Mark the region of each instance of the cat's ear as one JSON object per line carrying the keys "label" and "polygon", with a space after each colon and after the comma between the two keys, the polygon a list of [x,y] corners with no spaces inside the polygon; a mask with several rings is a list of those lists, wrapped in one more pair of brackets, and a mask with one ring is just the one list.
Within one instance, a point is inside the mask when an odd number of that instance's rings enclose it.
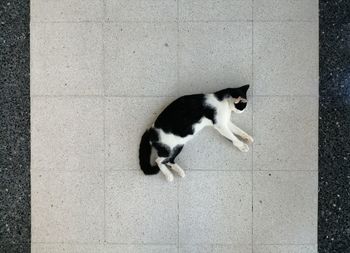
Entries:
{"label": "cat's ear", "polygon": [[249,88],[249,84],[242,86],[239,88],[243,94],[246,94]]}

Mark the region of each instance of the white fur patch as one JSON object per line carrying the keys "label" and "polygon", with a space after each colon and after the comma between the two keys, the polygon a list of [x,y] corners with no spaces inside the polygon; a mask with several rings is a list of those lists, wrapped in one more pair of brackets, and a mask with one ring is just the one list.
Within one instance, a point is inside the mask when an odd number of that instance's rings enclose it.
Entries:
{"label": "white fur patch", "polygon": [[171,133],[166,133],[161,129],[156,128],[157,132],[158,130],[160,142],[166,145],[171,149],[179,145],[183,145],[193,138],[196,133],[197,133],[205,127],[208,126],[212,125],[212,123],[209,119],[205,118],[202,118],[200,122],[195,124],[194,127],[194,133],[193,135],[189,135],[183,138],[183,137],[178,136]]}
{"label": "white fur patch", "polygon": [[213,95],[215,94],[209,94],[207,95],[206,96],[206,103],[210,106],[214,107],[216,110],[216,122],[220,124],[225,124],[230,120],[231,114],[231,110],[229,102],[226,100],[220,101]]}
{"label": "white fur patch", "polygon": [[169,162],[168,166],[169,165],[171,169],[175,171],[179,176],[183,178],[184,176],[185,178],[185,173],[184,171],[179,165],[175,164],[170,164]]}

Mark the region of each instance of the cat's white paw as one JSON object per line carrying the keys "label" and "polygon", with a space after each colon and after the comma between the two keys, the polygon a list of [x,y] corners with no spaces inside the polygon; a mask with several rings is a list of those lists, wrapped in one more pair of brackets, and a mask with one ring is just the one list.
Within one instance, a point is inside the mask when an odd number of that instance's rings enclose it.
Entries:
{"label": "cat's white paw", "polygon": [[244,152],[248,152],[249,150],[249,149],[248,145],[244,143],[241,143],[236,146],[240,151]]}
{"label": "cat's white paw", "polygon": [[172,174],[168,174],[165,176],[167,181],[170,182],[172,182],[174,180],[174,176]]}
{"label": "cat's white paw", "polygon": [[252,144],[254,141],[254,139],[249,135],[243,137],[244,142],[249,143],[247,144]]}
{"label": "cat's white paw", "polygon": [[169,164],[170,168],[176,172],[179,176],[183,178],[184,176],[185,178],[185,173],[184,171],[179,165],[175,164]]}
{"label": "cat's white paw", "polygon": [[185,176],[185,172],[183,171],[179,171],[178,174],[181,178],[184,178]]}

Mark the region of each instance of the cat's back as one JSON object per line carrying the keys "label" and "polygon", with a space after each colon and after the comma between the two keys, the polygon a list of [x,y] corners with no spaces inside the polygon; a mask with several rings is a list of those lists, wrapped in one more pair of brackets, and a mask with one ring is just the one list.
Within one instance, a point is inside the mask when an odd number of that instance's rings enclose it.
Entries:
{"label": "cat's back", "polygon": [[200,113],[200,109],[204,106],[203,105],[205,99],[205,95],[203,94],[196,94],[192,95],[188,95],[178,98],[168,105],[159,116],[160,117],[165,116],[171,114],[175,114],[179,115],[179,114],[183,115],[190,114],[190,112],[195,113]]}
{"label": "cat's back", "polygon": [[182,121],[199,119],[202,115],[203,106],[205,98],[205,94],[197,94],[193,95],[189,95],[183,96],[175,100],[166,107],[161,113],[156,120],[155,125],[161,126],[170,121]]}
{"label": "cat's back", "polygon": [[163,111],[158,117],[156,121],[154,126],[161,129],[166,132],[168,132],[184,137],[189,134],[193,134],[193,125],[197,123],[204,117],[210,117],[210,115],[215,113],[214,109],[205,104],[206,96],[205,94],[195,94],[193,95],[189,95],[183,96],[177,99],[167,106]]}

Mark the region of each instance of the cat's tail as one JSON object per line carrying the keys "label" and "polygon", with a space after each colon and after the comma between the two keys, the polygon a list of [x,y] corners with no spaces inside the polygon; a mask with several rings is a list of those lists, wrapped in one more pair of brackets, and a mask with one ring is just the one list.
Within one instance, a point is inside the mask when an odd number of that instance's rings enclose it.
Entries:
{"label": "cat's tail", "polygon": [[150,131],[146,130],[141,139],[141,141],[139,149],[139,160],[141,169],[144,173],[146,175],[153,175],[158,173],[160,168],[156,165],[152,166],[150,162],[150,160],[152,148],[150,141]]}

